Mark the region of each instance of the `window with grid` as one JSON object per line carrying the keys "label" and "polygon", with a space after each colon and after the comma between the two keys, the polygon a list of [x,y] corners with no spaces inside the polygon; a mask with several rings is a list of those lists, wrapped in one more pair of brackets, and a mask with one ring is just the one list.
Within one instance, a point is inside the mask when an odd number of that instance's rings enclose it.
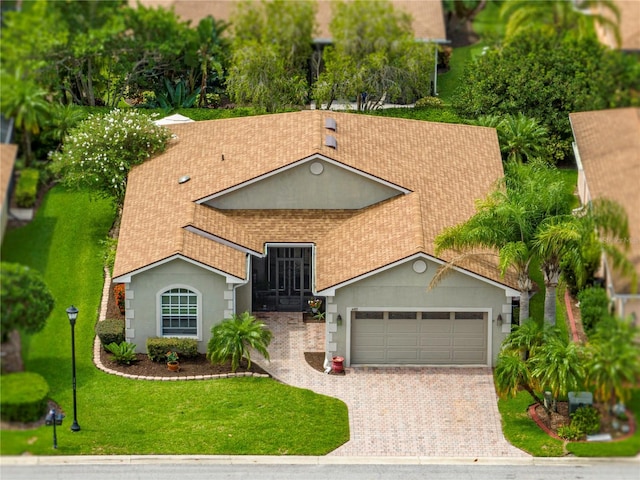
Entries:
{"label": "window with grid", "polygon": [[197,335],[197,315],[198,309],[197,294],[185,288],[174,288],[163,293],[161,297],[162,334],[165,336],[190,335]]}

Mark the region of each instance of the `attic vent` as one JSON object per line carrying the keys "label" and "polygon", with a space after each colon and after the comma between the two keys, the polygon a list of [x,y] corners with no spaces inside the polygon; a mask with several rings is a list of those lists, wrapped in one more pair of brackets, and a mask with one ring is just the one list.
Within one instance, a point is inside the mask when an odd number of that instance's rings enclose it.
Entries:
{"label": "attic vent", "polygon": [[337,131],[337,124],[335,119],[330,117],[329,117],[325,119],[325,128],[326,128],[333,131]]}
{"label": "attic vent", "polygon": [[325,138],[325,145],[334,149],[337,149],[337,142],[336,138],[332,135],[326,135]]}
{"label": "attic vent", "polygon": [[179,184],[182,184],[188,182],[190,180],[190,176],[186,175],[185,175],[181,177],[180,177],[178,181]]}

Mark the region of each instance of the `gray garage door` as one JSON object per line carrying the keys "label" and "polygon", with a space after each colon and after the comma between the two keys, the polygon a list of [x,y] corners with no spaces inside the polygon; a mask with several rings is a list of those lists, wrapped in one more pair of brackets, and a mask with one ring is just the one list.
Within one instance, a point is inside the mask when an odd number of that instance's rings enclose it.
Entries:
{"label": "gray garage door", "polygon": [[443,364],[450,365],[463,364],[487,365],[487,314],[483,312],[403,312],[385,311],[373,312],[353,311],[352,315],[351,328],[351,364],[427,364],[432,365]]}

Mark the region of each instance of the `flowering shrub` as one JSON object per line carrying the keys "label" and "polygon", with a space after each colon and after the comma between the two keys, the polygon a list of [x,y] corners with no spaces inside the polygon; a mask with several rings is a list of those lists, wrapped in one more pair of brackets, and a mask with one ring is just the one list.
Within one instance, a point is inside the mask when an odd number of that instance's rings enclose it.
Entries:
{"label": "flowering shrub", "polygon": [[91,115],[83,122],[69,132],[64,138],[62,150],[52,154],[52,169],[61,179],[65,185],[80,188],[87,187],[101,195],[114,199],[120,205],[124,199],[128,172],[135,165],[142,163],[153,155],[164,151],[171,135],[167,128],[153,124],[152,117],[134,110],[122,110],[116,109],[105,115]]}
{"label": "flowering shrub", "polygon": [[114,297],[121,314],[124,315],[125,313],[125,284],[116,284],[114,287]]}
{"label": "flowering shrub", "polygon": [[308,301],[308,305],[312,308],[320,308],[320,307],[322,304],[322,300],[320,299],[312,299]]}

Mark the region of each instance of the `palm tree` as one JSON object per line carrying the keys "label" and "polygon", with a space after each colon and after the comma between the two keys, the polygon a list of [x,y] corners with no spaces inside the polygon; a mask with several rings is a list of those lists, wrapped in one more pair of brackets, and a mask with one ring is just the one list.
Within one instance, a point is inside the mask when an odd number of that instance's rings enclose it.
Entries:
{"label": "palm tree", "polygon": [[17,69],[15,76],[7,75],[2,75],[3,91],[0,100],[0,110],[5,117],[14,119],[16,127],[22,134],[25,161],[28,166],[32,158],[32,135],[39,134],[41,128],[49,116],[49,105],[46,99],[47,92],[32,81],[22,78],[21,72]]}
{"label": "palm tree", "polygon": [[504,350],[499,354],[494,374],[495,384],[497,394],[502,398],[508,398],[516,396],[518,392],[522,389],[528,392],[536,403],[543,403],[540,398],[536,395],[537,386],[534,379],[531,374],[527,364],[516,351]]}
{"label": "palm tree", "polygon": [[531,374],[541,388],[552,393],[553,401],[552,410],[556,411],[557,399],[568,396],[568,392],[580,388],[585,376],[585,369],[583,365],[581,347],[575,343],[571,342],[556,329],[547,330],[544,343],[530,361]]}
{"label": "palm tree", "polygon": [[529,268],[535,253],[533,246],[534,235],[540,223],[547,217],[569,212],[573,196],[567,190],[563,179],[558,170],[537,160],[526,164],[511,161],[505,164],[506,175],[496,187],[484,200],[477,203],[476,214],[463,223],[447,228],[436,237],[434,242],[436,255],[447,250],[455,250],[464,253],[461,257],[440,268],[430,285],[430,289],[462,258],[477,256],[477,248],[485,248],[496,250],[499,258],[499,269],[503,276],[509,268],[515,269],[520,295],[520,323],[529,318],[529,299],[533,284],[529,274]]}
{"label": "palm tree", "polygon": [[496,128],[501,151],[505,160],[520,161],[520,162],[542,156],[547,136],[547,130],[537,119],[526,117],[523,113],[516,115],[507,114],[503,117],[496,115],[482,116],[472,123],[478,125]]}
{"label": "palm tree", "polygon": [[269,357],[267,348],[272,338],[272,332],[266,328],[265,324],[259,321],[246,311],[239,315],[235,314],[230,318],[211,328],[212,336],[208,343],[207,356],[213,364],[220,364],[231,360],[231,368],[234,373],[239,366],[241,359],[246,359],[248,363],[248,369],[251,365],[251,348],[261,353],[268,361]]}
{"label": "palm tree", "polygon": [[629,237],[628,219],[624,208],[609,199],[598,199],[586,207],[580,215],[560,215],[547,218],[538,226],[533,243],[533,248],[540,261],[540,267],[544,276],[545,292],[544,319],[555,325],[556,318],[556,288],[559,282],[563,264],[569,267],[576,274],[578,286],[584,284],[586,261],[584,257],[585,242],[592,242],[611,259],[614,267],[635,279],[635,270],[618,245],[626,250]]}
{"label": "palm tree", "polygon": [[607,403],[612,406],[618,401],[625,402],[629,399],[632,387],[640,384],[640,350],[635,340],[639,333],[638,328],[633,325],[631,321],[613,318],[609,321],[599,322],[595,333],[587,345],[586,352],[586,384],[593,388],[595,400]]}
{"label": "palm tree", "polygon": [[541,27],[560,33],[572,31],[582,38],[595,33],[594,22],[611,31],[620,45],[620,33],[618,25],[620,18],[620,12],[613,0],[550,0],[542,1],[520,0],[512,0],[503,4],[501,11],[501,18],[506,21],[506,37],[509,38],[526,29]]}
{"label": "palm tree", "polygon": [[544,344],[546,325],[533,319],[529,319],[514,328],[505,339],[501,347],[503,350],[516,351],[520,353],[520,358],[524,361],[535,355],[537,349]]}

